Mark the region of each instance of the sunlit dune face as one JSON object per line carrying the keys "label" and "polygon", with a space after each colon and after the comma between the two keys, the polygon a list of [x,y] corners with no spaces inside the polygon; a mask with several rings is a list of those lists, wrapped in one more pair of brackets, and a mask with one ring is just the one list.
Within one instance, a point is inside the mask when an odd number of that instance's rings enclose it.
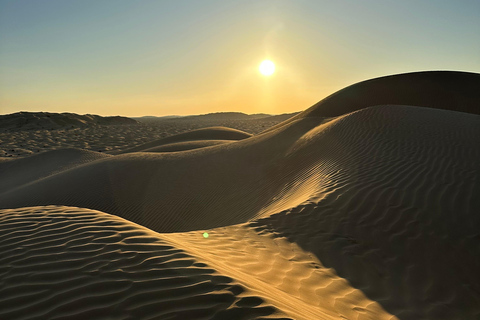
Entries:
{"label": "sunlit dune face", "polygon": [[275,64],[270,60],[265,60],[261,62],[259,66],[259,71],[262,75],[267,76],[271,76],[275,71]]}

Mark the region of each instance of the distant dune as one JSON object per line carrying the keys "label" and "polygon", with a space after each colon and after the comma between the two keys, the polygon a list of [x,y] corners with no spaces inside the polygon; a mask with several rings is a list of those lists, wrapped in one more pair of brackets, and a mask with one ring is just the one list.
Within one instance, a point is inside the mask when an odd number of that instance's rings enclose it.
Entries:
{"label": "distant dune", "polygon": [[182,121],[187,122],[196,121],[194,122],[203,121],[211,122],[214,121],[240,121],[253,120],[264,119],[272,116],[268,114],[247,114],[239,112],[219,112],[215,113],[211,113],[199,115],[181,116],[164,116],[158,117],[152,116],[136,117],[132,118],[143,123],[150,124],[154,124],[159,122],[168,121]]}
{"label": "distant dune", "polygon": [[0,115],[0,129],[13,131],[20,130],[58,129],[68,127],[97,126],[95,125],[130,125],[139,123],[135,120],[130,118],[118,116],[104,117],[96,115],[80,115],[72,113],[59,113],[37,112],[20,112],[6,115]]}
{"label": "distant dune", "polygon": [[[48,151],[56,150],[60,148],[75,148],[84,149],[96,152],[102,152],[113,154],[172,136],[194,130],[211,127],[226,127],[248,133],[247,135],[258,133],[286,119],[282,116],[273,116],[268,118],[239,120],[211,120],[185,121],[176,119],[144,121],[134,125],[89,125],[58,127],[52,129],[47,126],[38,124],[30,125],[30,129],[0,129],[0,162],[6,157],[17,158]],[[187,147],[186,141],[182,141],[181,149],[192,149],[200,144],[191,142]],[[215,144],[223,138],[211,137],[216,140]],[[210,140],[207,136],[201,139]],[[224,139],[230,140],[230,136]]]}
{"label": "distant dune", "polygon": [[202,115],[182,116],[174,116],[176,115],[157,117],[153,116],[135,117],[131,118],[141,122],[149,124],[156,123],[167,120],[172,121],[229,121],[262,120],[266,122],[280,121],[284,121],[300,113],[300,112],[289,113],[276,115],[262,114],[247,114],[239,112],[220,112],[218,113],[211,113]]}
{"label": "distant dune", "polygon": [[[220,143],[216,143],[213,141],[235,141],[245,139],[251,137],[251,134],[239,130],[222,127],[209,127],[207,128],[203,128],[172,136],[149,142],[145,144],[129,149],[121,151],[120,153],[128,153],[144,151],[156,151],[165,150],[161,146],[169,145],[170,148],[177,149],[173,146],[174,144],[182,150],[195,149],[201,146],[215,145]],[[186,142],[190,143],[191,148],[184,148],[187,146]],[[197,143],[193,144],[191,143],[196,141]],[[183,147],[179,146],[180,142]]]}
{"label": "distant dune", "polygon": [[0,225],[0,249],[2,253],[0,275],[0,319],[59,318],[100,319],[106,317],[148,319],[477,319],[480,315],[480,182],[480,128],[478,74],[447,72],[423,72],[379,78],[349,86],[294,117],[258,135],[222,127],[206,128],[151,141],[113,156],[73,149],[53,151],[0,163]]}
{"label": "distant dune", "polygon": [[262,118],[262,120],[267,121],[284,121],[293,117],[301,113],[299,112],[295,112],[293,113],[288,113],[284,114],[274,115],[268,117]]}
{"label": "distant dune", "polygon": [[258,119],[265,118],[271,116],[267,114],[247,114],[239,112],[219,112],[217,113],[212,113],[201,115],[195,115],[182,117],[181,120],[237,120]]}
{"label": "distant dune", "polygon": [[147,122],[151,121],[162,120],[177,119],[183,117],[181,116],[175,115],[172,115],[168,116],[149,116],[133,117],[130,118],[137,120],[141,122]]}

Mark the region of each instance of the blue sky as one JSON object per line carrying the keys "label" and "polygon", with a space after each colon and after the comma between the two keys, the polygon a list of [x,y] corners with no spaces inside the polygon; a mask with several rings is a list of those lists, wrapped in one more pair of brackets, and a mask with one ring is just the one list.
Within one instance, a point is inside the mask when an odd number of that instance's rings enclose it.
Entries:
{"label": "blue sky", "polygon": [[[44,0],[0,0],[0,114],[22,111],[68,112],[134,116],[147,115],[194,114],[222,111],[281,113],[303,110],[333,92],[353,83],[377,76],[422,70],[455,70],[480,72],[480,1],[391,1],[387,0],[339,1],[286,1],[282,0],[256,1],[224,1]],[[257,69],[259,62],[268,58],[276,63],[276,72],[268,78],[261,75]]]}

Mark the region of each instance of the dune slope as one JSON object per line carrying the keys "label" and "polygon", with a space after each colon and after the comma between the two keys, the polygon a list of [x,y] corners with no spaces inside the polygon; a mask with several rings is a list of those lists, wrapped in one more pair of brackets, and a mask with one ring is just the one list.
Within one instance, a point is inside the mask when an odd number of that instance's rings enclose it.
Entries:
{"label": "dune slope", "polygon": [[0,185],[0,194],[6,191],[10,191],[25,184],[38,181],[44,178],[78,166],[89,162],[107,158],[112,156],[102,153],[72,148],[68,148],[44,152],[12,161],[8,161],[0,162],[0,174],[2,181]]}

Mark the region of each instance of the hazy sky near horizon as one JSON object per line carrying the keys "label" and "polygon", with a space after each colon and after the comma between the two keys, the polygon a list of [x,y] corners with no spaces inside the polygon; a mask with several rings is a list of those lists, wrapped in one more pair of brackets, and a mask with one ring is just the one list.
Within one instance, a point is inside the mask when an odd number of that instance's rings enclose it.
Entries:
{"label": "hazy sky near horizon", "polygon": [[[0,0],[0,114],[27,111],[67,112],[133,116],[152,115],[180,115],[227,111],[276,114],[303,110],[335,91],[359,81],[384,75],[423,70],[452,70],[480,72],[480,0],[445,1],[441,0],[364,0],[350,1],[294,0],[236,1],[232,0],[172,1],[134,0]],[[263,59],[271,59],[276,65],[276,72],[270,77],[261,76],[257,67]]]}

